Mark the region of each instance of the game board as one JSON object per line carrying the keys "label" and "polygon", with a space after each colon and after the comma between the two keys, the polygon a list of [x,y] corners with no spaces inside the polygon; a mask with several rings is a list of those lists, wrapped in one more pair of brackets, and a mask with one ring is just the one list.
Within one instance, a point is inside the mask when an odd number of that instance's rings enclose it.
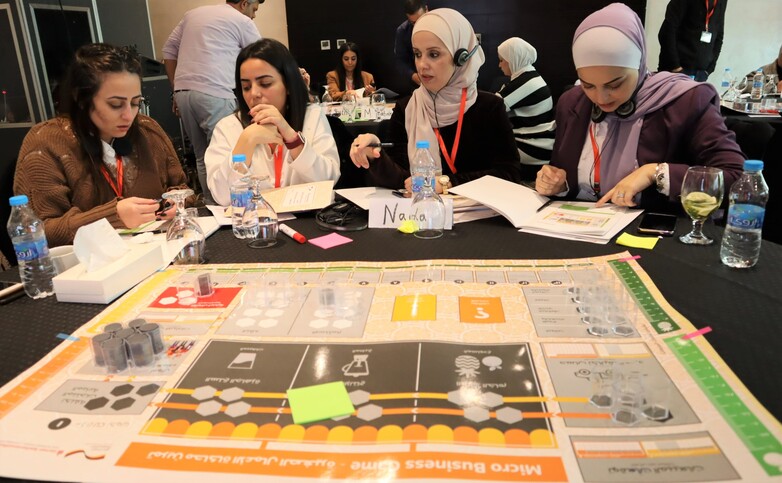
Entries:
{"label": "game board", "polygon": [[[441,260],[406,262],[353,262],[172,267],[149,278],[73,334],[51,354],[0,390],[0,475],[36,479],[131,482],[146,481],[312,481],[323,479],[373,480],[603,482],[782,481],[782,427],[746,390],[703,337],[683,338],[695,328],[667,304],[644,271],[626,252],[612,256],[570,260]],[[152,367],[110,374],[92,363],[91,340],[107,324],[141,318],[161,325],[167,348]],[[294,424],[286,390],[342,380],[356,411],[349,415],[306,424]],[[578,298],[598,275],[630,302],[619,315],[627,320],[623,331],[600,337],[589,334]],[[624,412],[617,388],[636,377],[643,387],[642,411]],[[215,293],[200,299],[186,289],[202,273],[210,273]]]}

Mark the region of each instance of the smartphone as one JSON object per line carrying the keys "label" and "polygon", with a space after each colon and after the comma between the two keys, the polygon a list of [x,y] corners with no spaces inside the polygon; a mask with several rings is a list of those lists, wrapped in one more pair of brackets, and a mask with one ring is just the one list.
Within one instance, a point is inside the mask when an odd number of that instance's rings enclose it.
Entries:
{"label": "smartphone", "polygon": [[171,204],[170,206],[168,199],[159,198],[159,199],[154,200],[157,201],[159,205],[157,211],[156,209],[155,215],[158,216],[165,212],[166,210],[170,208]]}
{"label": "smartphone", "polygon": [[18,282],[12,282],[2,281],[0,284],[0,305],[3,305],[20,297],[24,294],[23,287],[22,283]]}
{"label": "smartphone", "polygon": [[663,236],[670,236],[674,235],[677,219],[675,215],[656,213],[645,213],[638,227],[638,233],[649,234]]}

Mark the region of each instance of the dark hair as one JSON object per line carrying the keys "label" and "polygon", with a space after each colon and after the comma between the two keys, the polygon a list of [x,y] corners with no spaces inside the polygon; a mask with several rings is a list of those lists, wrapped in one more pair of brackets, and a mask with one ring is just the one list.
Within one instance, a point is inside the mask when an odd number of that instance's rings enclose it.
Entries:
{"label": "dark hair", "polygon": [[338,80],[338,87],[342,90],[346,90],[346,73],[343,61],[342,61],[344,54],[350,51],[354,52],[356,55],[356,64],[353,73],[353,83],[354,89],[358,89],[364,86],[362,74],[362,67],[361,54],[357,44],[353,42],[346,42],[338,49],[339,59],[336,69]]}
{"label": "dark hair", "polygon": [[[134,50],[100,43],[83,45],[74,53],[74,58],[67,71],[60,95],[60,114],[70,119],[74,133],[77,137],[84,153],[89,160],[89,169],[95,186],[102,200],[111,199],[114,195],[100,171],[103,164],[103,150],[98,130],[90,118],[94,97],[101,88],[106,74],[115,73],[128,73],[137,75],[141,81],[142,72],[140,60]],[[138,114],[134,119],[126,136],[115,142],[114,148],[119,154],[126,155],[134,154],[138,169],[154,169],[146,142],[140,132]]]}
{"label": "dark hair", "polygon": [[235,75],[236,86],[234,90],[237,101],[237,107],[236,114],[244,127],[248,126],[251,122],[249,115],[250,108],[245,101],[242,92],[240,70],[243,63],[249,59],[254,58],[265,61],[278,71],[287,90],[287,95],[285,112],[281,113],[294,130],[301,131],[303,126],[309,97],[307,88],[296,61],[288,49],[277,40],[265,38],[247,46],[240,51],[236,60]]}
{"label": "dark hair", "polygon": [[427,9],[427,5],[426,1],[422,0],[405,0],[403,6],[406,15],[412,15],[422,9]]}

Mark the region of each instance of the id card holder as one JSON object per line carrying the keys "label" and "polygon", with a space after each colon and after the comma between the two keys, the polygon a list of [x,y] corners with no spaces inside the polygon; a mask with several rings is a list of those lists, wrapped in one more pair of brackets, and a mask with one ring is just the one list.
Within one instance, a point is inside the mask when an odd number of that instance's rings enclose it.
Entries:
{"label": "id card holder", "polygon": [[711,43],[712,37],[712,32],[706,31],[702,31],[700,39],[701,42],[706,43]]}

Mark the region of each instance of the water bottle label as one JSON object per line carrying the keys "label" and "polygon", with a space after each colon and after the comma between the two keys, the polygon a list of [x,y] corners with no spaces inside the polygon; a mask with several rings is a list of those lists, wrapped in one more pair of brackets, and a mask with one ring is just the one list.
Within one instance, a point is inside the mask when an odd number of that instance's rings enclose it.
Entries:
{"label": "water bottle label", "polygon": [[420,192],[424,184],[425,178],[422,176],[413,176],[411,180],[411,189],[413,193],[415,193]]}
{"label": "water bottle label", "polygon": [[763,224],[765,212],[765,208],[760,206],[747,204],[732,204],[729,209],[727,224],[732,227],[742,229],[761,229]]}
{"label": "water bottle label", "polygon": [[35,260],[42,257],[50,255],[46,239],[39,239],[37,240],[21,242],[14,244],[15,253],[17,260],[26,262]]}
{"label": "water bottle label", "polygon": [[230,195],[232,207],[245,207],[250,199],[252,195],[251,190],[241,191],[236,191],[232,190]]}

